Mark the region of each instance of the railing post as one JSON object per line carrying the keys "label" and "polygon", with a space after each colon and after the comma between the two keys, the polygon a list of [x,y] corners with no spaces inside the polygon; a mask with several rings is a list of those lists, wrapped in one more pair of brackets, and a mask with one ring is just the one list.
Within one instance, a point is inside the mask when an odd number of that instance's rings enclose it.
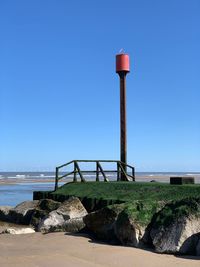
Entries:
{"label": "railing post", "polygon": [[120,173],[119,162],[117,162],[117,181],[120,181]]}
{"label": "railing post", "polygon": [[54,190],[56,191],[58,187],[58,169],[59,171],[58,167],[56,167],[55,180],[55,189]]}
{"label": "railing post", "polygon": [[127,179],[126,174],[127,176],[127,171],[126,164],[123,162],[122,161],[120,165],[121,171],[121,177],[120,175],[121,181],[126,181]]}
{"label": "railing post", "polygon": [[121,174],[121,181],[129,181],[126,171],[124,169],[123,164],[121,161],[120,163],[119,166],[120,164]]}
{"label": "railing post", "polygon": [[80,169],[77,161],[75,161],[75,165],[81,179],[81,182],[86,182],[86,180],[84,178]]}
{"label": "railing post", "polygon": [[109,182],[109,181],[106,176],[100,163],[98,162],[100,161],[97,161],[98,167],[100,170],[104,178],[104,182]]}
{"label": "railing post", "polygon": [[99,182],[99,171],[98,162],[96,162],[96,181]]}
{"label": "railing post", "polygon": [[74,160],[74,177],[73,182],[77,182],[76,168],[76,165]]}
{"label": "railing post", "polygon": [[132,170],[133,181],[135,181],[135,169],[133,167]]}

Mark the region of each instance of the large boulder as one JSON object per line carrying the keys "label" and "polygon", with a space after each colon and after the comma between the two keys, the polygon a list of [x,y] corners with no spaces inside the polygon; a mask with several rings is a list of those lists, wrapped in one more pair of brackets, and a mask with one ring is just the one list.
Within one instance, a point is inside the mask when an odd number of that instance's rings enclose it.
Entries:
{"label": "large boulder", "polygon": [[63,216],[65,220],[70,219],[83,217],[87,215],[88,214],[85,208],[79,199],[80,198],[74,197],[70,197],[68,200],[64,201],[56,211],[59,214]]}
{"label": "large boulder", "polygon": [[147,237],[147,232],[148,226],[150,223],[155,212],[159,210],[164,205],[163,202],[159,202],[149,201],[148,202],[142,201],[133,201],[133,202],[125,204],[124,208],[119,214],[115,223],[115,233],[117,237],[120,241],[122,245],[137,247],[140,247],[145,246],[146,241],[148,240]]}
{"label": "large boulder", "polygon": [[144,234],[145,227],[139,224],[134,217],[129,214],[125,208],[119,215],[116,221],[115,226],[115,233],[117,237],[120,241],[122,245],[137,247],[139,247],[141,242],[141,240]]}
{"label": "large boulder", "polygon": [[35,201],[25,201],[16,206],[14,209],[10,209],[9,214],[9,220],[14,223],[20,224],[24,224],[27,225],[30,223],[31,219],[32,216],[38,204],[38,200],[33,200]]}
{"label": "large boulder", "polygon": [[59,208],[51,212],[46,216],[42,219],[38,226],[38,231],[44,232],[45,233],[59,231],[71,231],[73,232],[81,230],[85,225],[83,222],[82,218],[86,215],[87,215],[87,211],[86,210],[79,199],[75,197],[71,197],[60,205]]}
{"label": "large boulder", "polygon": [[136,201],[129,203],[117,204],[105,207],[97,211],[91,213],[84,217],[83,219],[88,229],[99,239],[107,241],[112,241],[120,243],[123,245],[138,247],[139,246],[144,246],[144,235],[146,227],[150,223],[154,213],[160,209],[163,205],[163,203],[157,202],[152,202],[144,203],[140,201]]}
{"label": "large boulder", "polygon": [[45,218],[52,212],[57,209],[61,206],[61,203],[50,199],[43,199],[39,201],[37,206],[32,215],[30,223],[35,229],[37,231],[39,231],[39,226],[44,219]]}
{"label": "large boulder", "polygon": [[13,208],[10,206],[0,206],[0,221],[3,221],[10,222],[11,218],[10,217],[10,212]]}
{"label": "large boulder", "polygon": [[187,254],[193,250],[192,248],[194,245],[194,240],[193,236],[200,232],[200,199],[191,198],[173,202],[168,204],[159,212],[154,217],[154,221],[152,222],[152,226],[150,232],[151,239],[156,251],[162,253],[176,253]]}
{"label": "large boulder", "polygon": [[112,241],[119,242],[119,241],[116,236],[114,228],[114,225],[117,219],[118,215],[123,209],[124,205],[122,204],[118,204],[120,205],[116,205],[108,206],[97,211],[90,213],[86,216],[83,219],[84,222],[88,230],[92,232],[98,239],[108,241]]}
{"label": "large boulder", "polygon": [[60,229],[62,225],[63,225],[65,221],[62,215],[58,214],[56,211],[52,211],[46,216],[42,219],[41,220],[38,226],[37,230],[44,233],[52,232],[56,231],[56,228],[58,228]]}

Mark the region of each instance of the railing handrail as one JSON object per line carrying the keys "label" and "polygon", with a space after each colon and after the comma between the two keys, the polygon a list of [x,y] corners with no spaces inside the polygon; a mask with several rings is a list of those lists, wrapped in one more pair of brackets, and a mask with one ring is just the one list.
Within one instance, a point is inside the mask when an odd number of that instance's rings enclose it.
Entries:
{"label": "railing handrail", "polygon": [[[117,181],[123,180],[128,181],[130,181],[129,177],[131,177],[133,182],[134,180],[135,182],[135,171],[134,167],[118,160],[73,160],[57,167],[56,168],[55,187],[55,191],[58,187],[58,181],[70,175],[74,175],[74,179],[73,179],[76,183],[77,179],[76,174],[78,173],[81,179],[81,182],[86,182],[85,178],[83,177],[83,173],[96,173],[96,181],[99,181],[99,174],[101,173],[103,177],[105,182],[109,181],[105,173],[111,172],[113,173],[117,172]],[[96,163],[96,170],[81,170],[79,164],[77,164],[82,162],[95,163]],[[59,170],[64,167],[65,167],[71,164],[75,165],[74,166],[74,170],[63,175],[59,177]],[[116,163],[117,165],[117,170],[104,170],[101,165],[101,163]],[[132,175],[128,174],[127,173],[127,167],[131,169],[132,169]]]}

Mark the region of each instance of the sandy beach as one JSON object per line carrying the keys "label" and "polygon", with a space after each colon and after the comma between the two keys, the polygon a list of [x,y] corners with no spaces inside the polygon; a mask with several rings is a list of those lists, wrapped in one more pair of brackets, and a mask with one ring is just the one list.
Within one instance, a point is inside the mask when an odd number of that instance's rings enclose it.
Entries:
{"label": "sandy beach", "polygon": [[[83,267],[97,266],[108,267],[120,267],[124,266],[129,267],[168,267],[172,266],[181,267],[188,267],[199,266],[200,262],[200,257],[178,257],[171,255],[157,254],[153,252],[130,247],[114,246],[94,241],[88,236],[70,235],[63,233],[55,233],[44,235],[40,233],[33,233],[35,234],[15,235],[4,234],[0,235],[0,267],[28,267],[62,267],[67,266],[72,267],[76,266]],[[135,180],[140,181],[149,181],[153,179],[160,181],[169,181],[169,176],[159,175],[152,177],[140,176]],[[13,187],[16,183],[23,183],[24,180],[17,179],[11,180],[3,180],[1,185],[12,184]],[[40,183],[53,182],[49,179],[30,180],[26,179],[31,183],[35,182]],[[0,226],[0,231],[7,227],[22,227],[20,226],[2,223]],[[199,182],[200,176],[199,175],[195,177]]]}
{"label": "sandy beach", "polygon": [[33,233],[35,234],[17,235],[12,235],[4,234],[0,235],[0,266],[3,267],[53,267],[57,266],[58,267],[87,267],[97,266],[108,267],[120,267],[124,266],[129,267],[168,267],[172,266],[181,267],[188,267],[199,266],[200,262],[200,257],[178,257],[171,255],[163,255],[144,250],[134,248],[130,247],[114,246],[102,243],[93,242],[88,236],[70,235],[63,233],[55,233],[44,235],[40,233]]}

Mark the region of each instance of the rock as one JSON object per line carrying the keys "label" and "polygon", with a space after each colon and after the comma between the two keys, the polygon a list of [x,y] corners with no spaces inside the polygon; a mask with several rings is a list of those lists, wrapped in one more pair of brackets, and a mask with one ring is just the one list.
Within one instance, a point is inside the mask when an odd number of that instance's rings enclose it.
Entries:
{"label": "rock", "polygon": [[148,228],[153,216],[155,212],[160,210],[165,204],[160,201],[154,202],[156,201],[147,201],[149,202],[141,201],[131,201],[133,202],[124,204],[124,208],[119,214],[115,223],[115,233],[117,237],[120,241],[122,245],[137,247],[145,247],[149,241],[149,237]]}
{"label": "rock", "polygon": [[56,231],[56,227],[57,228],[61,229],[65,221],[62,215],[58,214],[56,211],[52,211],[45,217],[41,221],[38,226],[37,230],[42,232],[45,233]]}
{"label": "rock", "polygon": [[68,200],[64,201],[56,211],[59,214],[63,216],[65,220],[70,219],[83,217],[87,215],[88,214],[86,210],[83,205],[79,199],[80,198],[74,197],[70,197]]}
{"label": "rock", "polygon": [[137,247],[141,246],[141,240],[144,234],[145,227],[143,227],[137,222],[135,220],[131,215],[127,213],[125,208],[119,215],[115,224],[115,233],[117,237],[120,241],[122,245]]}
{"label": "rock", "polygon": [[[83,221],[83,218],[77,218],[69,219],[63,222],[59,222],[60,218],[55,216],[55,221],[54,219],[55,224],[54,225],[51,221],[51,224],[48,224],[47,220],[45,220],[45,225],[43,225],[40,227],[40,231],[43,233],[56,232],[63,232],[76,233],[80,231],[85,228],[85,225]],[[59,214],[58,216],[60,216]]]}
{"label": "rock", "polygon": [[30,225],[33,226],[36,231],[39,231],[38,228],[39,225],[41,224],[42,220],[48,216],[49,212],[45,210],[35,209],[35,210],[31,218]]}
{"label": "rock", "polygon": [[200,237],[196,246],[196,256],[200,256]]}
{"label": "rock", "polygon": [[26,234],[35,233],[35,231],[31,228],[26,228],[16,229],[12,228],[8,228],[1,233],[3,234]]}
{"label": "rock", "polygon": [[192,199],[194,198],[177,201],[167,204],[155,217],[150,231],[150,235],[152,239],[152,242],[155,247],[156,251],[162,253],[178,253],[185,254],[192,250],[194,240],[192,236],[200,232],[200,199]]}
{"label": "rock", "polygon": [[38,205],[38,209],[43,210],[49,212],[50,212],[59,208],[61,204],[61,202],[55,201],[51,199],[43,199],[39,201]]}
{"label": "rock", "polygon": [[115,205],[106,207],[94,212],[90,213],[83,218],[83,220],[86,226],[98,239],[106,241],[112,241],[119,242],[119,241],[116,236],[114,229],[114,223],[116,222],[118,215],[122,210],[123,208],[123,204],[119,205]]}
{"label": "rock", "polygon": [[13,209],[10,209],[9,214],[10,221],[14,223],[20,224],[24,224],[28,225],[30,222],[32,216],[38,204],[38,200],[33,200],[35,201],[27,201],[23,202],[18,205]]}
{"label": "rock", "polygon": [[198,234],[194,234],[190,236],[190,237],[185,240],[181,247],[179,251],[179,253],[183,254],[192,255],[197,255],[198,253],[198,243],[200,239],[200,233],[196,233]]}
{"label": "rock", "polygon": [[[75,231],[75,229],[81,229],[85,226],[81,218],[88,214],[86,210],[78,198],[74,197],[71,197],[71,198],[67,200],[60,205],[58,209],[51,212],[46,216],[42,219],[38,226],[38,231],[44,232],[45,233],[57,231]],[[79,218],[76,220],[72,220],[76,218]],[[70,223],[66,221],[71,220]]]}
{"label": "rock", "polygon": [[10,206],[0,206],[0,220],[3,221],[10,222],[11,218],[10,220],[10,212],[13,208]]}
{"label": "rock", "polygon": [[47,217],[49,213],[59,208],[61,204],[62,203],[49,199],[44,199],[40,200],[37,206],[37,207],[33,213],[31,219],[30,223],[34,228],[37,231],[39,231],[39,226],[43,220]]}
{"label": "rock", "polygon": [[[46,216],[47,214],[53,210],[57,209],[61,204],[62,203],[58,202],[48,199],[44,199],[44,200],[25,201],[19,204],[14,208],[8,207],[1,207],[0,210],[0,220],[6,221],[19,224],[23,224],[27,225],[31,223],[31,221],[34,226],[40,222],[39,218],[42,217]],[[33,219],[31,218],[34,217]]]}
{"label": "rock", "polygon": [[37,210],[36,208],[31,218],[30,225],[33,226],[36,231],[38,231],[38,226],[45,217],[48,216],[49,213],[47,211],[43,210],[41,210],[37,208]]}
{"label": "rock", "polygon": [[64,223],[62,227],[63,229],[63,231],[71,233],[75,233],[79,232],[85,228],[85,224],[83,220],[83,217],[79,218],[73,218],[66,221]]}

